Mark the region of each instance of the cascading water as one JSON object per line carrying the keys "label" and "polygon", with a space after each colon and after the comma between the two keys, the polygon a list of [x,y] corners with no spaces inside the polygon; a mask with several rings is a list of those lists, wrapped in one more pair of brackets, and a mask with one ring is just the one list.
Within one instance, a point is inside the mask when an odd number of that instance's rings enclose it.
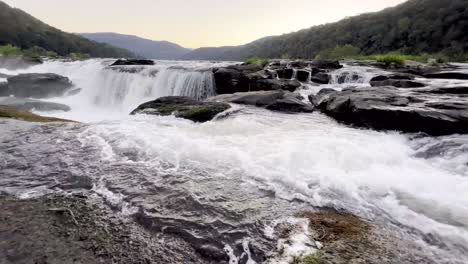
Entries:
{"label": "cascading water", "polygon": [[[72,177],[87,177],[92,179],[94,192],[127,215],[137,215],[149,229],[162,226],[164,233],[172,231],[191,245],[206,245],[227,252],[233,261],[241,263],[254,263],[251,254],[275,249],[271,227],[281,222],[303,222],[292,218],[299,212],[316,207],[330,207],[346,210],[375,222],[384,224],[414,239],[417,250],[434,259],[433,263],[466,263],[468,259],[468,196],[467,163],[468,136],[464,135],[440,137],[410,136],[394,132],[387,133],[351,128],[338,123],[319,113],[290,115],[246,107],[241,112],[215,122],[197,124],[170,116],[128,116],[129,112],[140,103],[167,95],[185,95],[203,99],[215,93],[210,68],[224,65],[201,62],[157,62],[156,66],[107,69],[109,61],[93,60],[82,62],[50,62],[18,72],[0,71],[9,74],[24,72],[52,72],[69,77],[82,92],[74,96],[52,99],[71,106],[72,112],[50,114],[93,123],[46,126],[18,123],[0,124],[0,156],[5,160],[0,167],[6,176],[0,179],[0,189],[25,197],[52,192],[54,187]],[[370,78],[381,73],[378,69],[347,66],[332,73],[333,84],[316,86],[309,84],[312,89],[332,88],[341,89],[350,86],[368,86]],[[310,250],[311,241],[298,239],[301,250]],[[270,263],[292,263],[290,257]],[[401,256],[395,256],[395,264]]]}
{"label": "cascading water", "polygon": [[13,75],[21,73],[54,73],[69,77],[76,87],[83,90],[75,96],[64,98],[57,98],[50,100],[72,106],[72,117],[80,119],[79,112],[84,112],[86,108],[99,114],[100,109],[105,112],[110,112],[116,113],[127,114],[141,103],[165,96],[175,95],[192,97],[200,100],[215,95],[213,75],[211,69],[213,67],[225,65],[226,63],[215,64],[203,62],[178,63],[159,61],[155,66],[125,66],[107,67],[113,62],[108,60],[90,60],[81,62],[48,61],[43,64],[29,68],[25,70],[13,71],[3,70],[4,73]]}

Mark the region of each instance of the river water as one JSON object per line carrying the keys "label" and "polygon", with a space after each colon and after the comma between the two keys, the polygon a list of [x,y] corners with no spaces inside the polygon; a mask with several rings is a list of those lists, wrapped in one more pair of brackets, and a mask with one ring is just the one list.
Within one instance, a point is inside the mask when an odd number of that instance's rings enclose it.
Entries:
{"label": "river water", "polygon": [[[292,256],[315,250],[299,233],[282,256],[275,252],[278,240],[272,229],[281,222],[301,223],[301,219],[295,217],[298,213],[320,207],[331,207],[345,210],[374,222],[390,226],[407,235],[436,263],[468,263],[468,135],[455,135],[435,138],[425,136],[357,129],[340,124],[320,113],[289,115],[250,107],[236,106],[242,110],[221,120],[200,124],[172,117],[144,116],[128,116],[129,112],[143,102],[167,95],[185,95],[200,99],[216,95],[211,68],[225,66],[233,63],[187,62],[157,62],[156,66],[124,67],[120,70],[107,69],[108,60],[91,60],[82,62],[67,62],[51,61],[28,69],[13,72],[1,69],[0,73],[51,72],[69,77],[82,91],[77,95],[49,100],[72,106],[71,112],[52,112],[40,114],[78,120],[84,124],[33,124],[16,121],[0,121],[0,190],[25,198],[53,192],[72,192],[89,189],[122,215],[131,217],[157,234],[170,233],[187,243],[226,251],[233,263],[260,263],[259,259],[270,257],[270,263],[288,263]],[[328,85],[305,84],[301,93],[310,94],[325,88],[339,89],[351,86],[369,86],[369,79],[382,71],[372,68],[347,66],[333,74],[333,83]],[[454,85],[448,81],[434,80],[432,85]]]}

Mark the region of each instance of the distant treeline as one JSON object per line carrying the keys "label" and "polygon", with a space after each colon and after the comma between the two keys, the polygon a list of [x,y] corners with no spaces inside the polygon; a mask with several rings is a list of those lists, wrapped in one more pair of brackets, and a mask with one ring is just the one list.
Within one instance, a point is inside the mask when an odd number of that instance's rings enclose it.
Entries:
{"label": "distant treeline", "polygon": [[[244,60],[252,57],[269,58],[298,58],[333,57],[333,53],[338,54],[343,47],[349,51],[362,55],[381,54],[392,52],[403,54],[436,54],[451,58],[462,58],[468,51],[468,0],[410,0],[400,5],[379,12],[366,14],[345,19],[338,22],[314,27],[285,35],[264,38],[242,46],[198,49],[187,55],[184,59],[201,59]],[[280,19],[277,23],[282,23]]]}
{"label": "distant treeline", "polygon": [[12,8],[0,0],[0,45],[5,45],[10,44],[25,50],[35,48],[39,48],[53,52],[60,56],[67,56],[70,54],[85,54],[91,57],[136,57],[129,51],[108,45],[95,42],[74,34],[63,32],[44,23],[19,9]]}

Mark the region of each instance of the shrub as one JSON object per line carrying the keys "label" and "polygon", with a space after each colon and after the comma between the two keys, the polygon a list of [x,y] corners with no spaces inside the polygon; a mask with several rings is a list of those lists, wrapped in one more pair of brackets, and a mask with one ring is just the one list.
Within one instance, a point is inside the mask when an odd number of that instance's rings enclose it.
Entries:
{"label": "shrub", "polygon": [[0,54],[6,56],[18,56],[22,54],[22,52],[20,48],[13,46],[9,44],[8,45],[0,46]]}
{"label": "shrub", "polygon": [[394,65],[396,66],[400,66],[404,65],[406,60],[405,56],[400,55],[396,54],[388,54],[386,55],[381,55],[371,56],[372,59],[372,57],[378,62],[384,63],[387,67],[390,66]]}
{"label": "shrub", "polygon": [[258,57],[254,57],[247,60],[243,62],[248,65],[253,65],[251,64],[262,66],[260,67],[264,67],[269,64],[269,60],[265,59],[257,58]]}

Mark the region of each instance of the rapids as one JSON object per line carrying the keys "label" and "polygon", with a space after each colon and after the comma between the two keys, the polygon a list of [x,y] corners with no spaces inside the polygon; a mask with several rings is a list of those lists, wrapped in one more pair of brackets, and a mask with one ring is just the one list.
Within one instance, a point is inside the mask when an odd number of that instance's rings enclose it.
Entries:
{"label": "rapids", "polygon": [[[82,62],[66,62],[52,61],[20,71],[0,70],[3,74],[16,74],[26,72],[52,72],[69,77],[81,91],[78,95],[50,100],[71,106],[73,111],[40,114],[83,121],[87,124],[38,125],[14,121],[0,121],[0,167],[3,176],[0,180],[0,190],[26,198],[52,192],[76,192],[88,185],[82,178],[90,179],[92,193],[105,199],[107,203],[125,216],[134,216],[138,223],[147,227],[164,226],[162,233],[171,232],[190,244],[208,244],[219,250],[225,250],[231,257],[231,263],[255,263],[259,258],[258,253],[273,257],[272,263],[288,263],[290,256],[275,256],[276,241],[271,227],[279,221],[300,221],[295,216],[299,212],[319,207],[343,209],[376,222],[384,224],[412,240],[437,263],[468,263],[468,135],[456,135],[437,138],[351,128],[338,123],[320,113],[289,115],[248,107],[240,107],[240,112],[212,122],[198,124],[172,117],[142,116],[128,116],[129,112],[141,103],[161,96],[182,95],[203,99],[216,94],[211,69],[232,63],[186,62],[161,62],[149,67],[124,67],[120,70],[107,69],[107,60],[91,60]],[[318,86],[304,83],[304,94],[315,93],[323,88],[341,89],[351,86],[368,86],[370,78],[382,72],[373,68],[347,66],[333,73],[332,84]],[[315,249],[299,239],[289,254]],[[434,80],[433,85],[450,85],[449,81]]]}

